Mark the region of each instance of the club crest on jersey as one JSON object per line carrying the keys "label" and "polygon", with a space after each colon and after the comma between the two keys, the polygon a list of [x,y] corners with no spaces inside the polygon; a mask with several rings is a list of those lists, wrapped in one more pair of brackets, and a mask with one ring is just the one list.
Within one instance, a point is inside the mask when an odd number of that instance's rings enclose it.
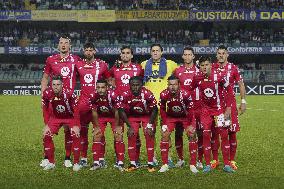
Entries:
{"label": "club crest on jersey", "polygon": [[93,76],[90,74],[86,74],[84,77],[84,81],[87,83],[91,83],[93,80]]}
{"label": "club crest on jersey", "polygon": [[184,81],[184,85],[190,85],[192,81],[191,79],[187,79]]}
{"label": "club crest on jersey", "polygon": [[214,93],[214,91],[212,89],[208,88],[207,87],[204,91],[205,96],[209,98],[213,97]]}
{"label": "club crest on jersey", "polygon": [[129,82],[130,76],[127,74],[125,74],[121,76],[121,80],[123,84],[129,84]]}
{"label": "club crest on jersey", "polygon": [[101,112],[109,112],[109,111],[108,107],[104,106],[101,106],[100,109]]}
{"label": "club crest on jersey", "polygon": [[56,108],[57,112],[60,113],[66,112],[65,111],[65,107],[62,105],[58,105]]}
{"label": "club crest on jersey", "polygon": [[68,76],[70,72],[70,69],[67,67],[62,67],[61,70],[61,75],[64,77]]}
{"label": "club crest on jersey", "polygon": [[177,113],[180,112],[182,111],[180,110],[182,110],[180,106],[174,106],[173,105],[172,110]]}
{"label": "club crest on jersey", "polygon": [[140,113],[144,112],[142,111],[144,110],[140,107],[133,107],[134,110]]}

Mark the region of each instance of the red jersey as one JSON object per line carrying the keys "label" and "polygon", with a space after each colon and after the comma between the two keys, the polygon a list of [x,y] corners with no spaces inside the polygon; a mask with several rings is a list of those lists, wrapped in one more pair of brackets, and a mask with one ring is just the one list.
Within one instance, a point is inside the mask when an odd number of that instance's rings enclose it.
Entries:
{"label": "red jersey", "polygon": [[[66,57],[65,58],[61,58],[60,54],[55,54],[57,55],[52,55],[47,58],[44,70],[43,72],[47,74],[51,78],[55,75],[61,75],[63,80],[63,84],[64,88],[70,89],[73,92],[75,88],[76,82],[76,75],[75,64],[80,60],[81,60],[78,56],[70,54]],[[51,81],[50,84],[51,86]]]}
{"label": "red jersey", "polygon": [[106,79],[110,77],[110,74],[108,70],[108,66],[106,62],[102,60],[98,59],[95,59],[91,64],[87,64],[86,60],[79,61],[76,65],[76,67],[78,71],[80,79],[81,88],[80,97],[81,99],[81,96],[88,97],[95,89],[97,80],[105,78]]}
{"label": "red jersey", "polygon": [[[194,76],[199,73],[199,69],[194,65],[190,68],[186,68],[184,65],[180,65],[179,67],[175,69],[173,73],[179,80],[181,89],[187,90],[191,90],[192,88],[192,81]],[[193,89],[195,90],[191,93],[193,102],[194,102],[194,108],[196,109],[200,107],[200,96],[198,87]]]}
{"label": "red jersey", "polygon": [[203,108],[207,109],[210,113],[212,115],[218,115],[224,112],[225,108],[225,105],[231,106],[232,102],[231,101],[233,95],[233,91],[232,87],[230,87],[229,83],[224,74],[222,74],[218,71],[212,68],[211,74],[208,78],[202,73],[199,74],[194,77],[193,82],[193,86],[195,87],[199,87],[200,91],[202,104],[202,108]]}
{"label": "red jersey", "polygon": [[118,106],[118,108],[123,108],[128,115],[132,117],[136,117],[141,116],[150,115],[154,107],[157,107],[157,102],[152,92],[149,90],[143,87],[142,86],[141,92],[138,96],[134,96],[132,92],[130,90],[123,92],[122,96],[121,94],[120,102]]}
{"label": "red jersey", "polygon": [[[51,87],[49,87],[43,92],[42,99],[42,105],[43,111],[44,123],[47,124],[50,118],[53,116],[56,118],[63,119],[76,118],[74,119],[79,120],[79,113],[77,107],[77,96],[67,89],[62,91],[61,95],[57,96],[54,93]],[[51,104],[53,112],[49,111],[49,105]]]}
{"label": "red jersey", "polygon": [[213,63],[212,67],[217,70],[221,72],[222,74],[226,75],[227,79],[228,80],[231,87],[234,88],[234,85],[241,81],[243,81],[243,79],[237,66],[232,63],[229,63],[229,62],[223,67],[221,67],[220,64],[216,63]]}
{"label": "red jersey", "polygon": [[160,111],[163,124],[166,124],[166,121],[167,117],[173,117],[175,118],[186,117],[188,113],[188,111],[192,106],[193,105],[192,98],[190,94],[187,90],[181,89],[180,89],[174,97],[167,88],[160,93],[160,103],[159,101],[160,107]]}
{"label": "red jersey", "polygon": [[117,104],[119,99],[115,92],[112,90],[108,90],[106,95],[104,96],[99,95],[97,92],[91,93],[89,98],[91,109],[96,110],[97,112],[100,117],[113,117],[114,119],[114,108],[117,108]]}
{"label": "red jersey", "polygon": [[144,76],[144,72],[141,66],[142,65],[130,63],[128,66],[124,66],[123,64],[118,68],[114,66],[111,68],[110,72],[111,76],[115,79],[115,83],[116,89],[117,89],[122,92],[122,91],[126,91],[130,90],[129,81],[130,78],[134,76],[139,76],[143,77]]}

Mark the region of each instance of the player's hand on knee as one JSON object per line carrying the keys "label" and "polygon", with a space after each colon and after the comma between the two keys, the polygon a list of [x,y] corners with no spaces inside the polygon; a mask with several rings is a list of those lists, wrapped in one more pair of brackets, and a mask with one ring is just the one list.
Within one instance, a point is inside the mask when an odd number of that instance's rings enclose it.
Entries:
{"label": "player's hand on knee", "polygon": [[45,127],[43,129],[43,136],[47,136],[45,135],[49,136],[52,136],[52,133],[49,127],[47,126],[49,125],[45,125]]}
{"label": "player's hand on knee", "polygon": [[155,131],[153,125],[153,124],[148,123],[145,129],[146,133],[147,134],[151,137],[154,137],[155,135]]}
{"label": "player's hand on knee", "polygon": [[224,119],[226,120],[230,120],[231,118],[231,107],[227,107],[224,113]]}
{"label": "player's hand on knee", "polygon": [[135,133],[133,128],[131,127],[129,127],[127,133],[128,137],[130,137],[134,136]]}
{"label": "player's hand on knee", "polygon": [[80,128],[77,126],[75,126],[71,128],[71,132],[73,135],[74,133],[76,137],[80,137]]}

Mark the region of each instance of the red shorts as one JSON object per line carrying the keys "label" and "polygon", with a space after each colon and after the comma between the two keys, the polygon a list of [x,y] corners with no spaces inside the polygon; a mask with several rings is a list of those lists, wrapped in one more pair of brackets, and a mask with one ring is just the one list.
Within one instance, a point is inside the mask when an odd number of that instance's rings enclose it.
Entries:
{"label": "red shorts", "polygon": [[[191,123],[195,122],[193,120],[186,117],[184,118],[176,118],[168,117],[166,121],[167,129],[170,133],[171,132],[175,129],[177,125],[180,126],[181,126],[186,130],[191,124]],[[196,127],[195,126],[197,125],[193,124],[192,125],[192,126],[195,130]]]}
{"label": "red shorts", "polygon": [[235,101],[232,105],[231,112],[231,126],[229,128],[229,132],[236,132],[240,131],[240,127],[238,118],[238,114],[237,105]]}
{"label": "red shorts", "polygon": [[115,119],[110,117],[111,118],[107,117],[103,117],[98,119],[100,129],[103,135],[104,135],[105,131],[106,128],[108,123],[112,124],[111,125],[112,130],[114,133],[115,129]]}
{"label": "red shorts", "polygon": [[92,111],[90,110],[88,111],[80,111],[80,122],[81,126],[86,126],[91,122],[92,122],[93,117],[92,116]]}
{"label": "red shorts", "polygon": [[[149,122],[149,119],[151,119],[147,116],[144,117],[129,117],[128,119],[131,126],[134,130],[134,131],[136,135],[139,131],[140,126],[143,127],[144,130]],[[153,128],[155,129],[156,125],[157,124],[153,124]]]}
{"label": "red shorts", "polygon": [[77,122],[75,119],[71,118],[67,119],[51,118],[50,118],[48,122],[48,124],[47,124],[50,129],[53,135],[54,134],[58,134],[58,132],[62,126],[63,126],[67,125],[70,129],[74,126],[79,126],[78,120]]}

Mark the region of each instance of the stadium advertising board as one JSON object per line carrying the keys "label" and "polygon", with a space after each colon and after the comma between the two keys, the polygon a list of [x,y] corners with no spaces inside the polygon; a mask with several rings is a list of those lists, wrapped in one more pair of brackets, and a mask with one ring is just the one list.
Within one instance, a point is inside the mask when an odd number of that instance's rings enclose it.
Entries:
{"label": "stadium advertising board", "polygon": [[[284,47],[278,46],[280,47],[228,47],[229,54],[246,54],[244,55],[251,54],[253,55],[258,54],[284,54]],[[58,53],[58,49],[55,47],[35,47],[37,46],[22,47],[16,46],[18,47],[4,47],[4,54],[40,54],[38,55],[45,54],[51,54]],[[96,48],[97,54],[110,55],[116,55],[120,53],[121,46],[111,46],[107,47],[100,47]],[[198,46],[194,48],[196,54],[215,54],[218,47],[202,46]],[[164,54],[182,54],[183,50],[183,46],[164,46]],[[150,54],[150,47],[146,46],[139,46],[137,47],[133,47],[134,53],[139,55]],[[71,52],[79,54],[83,52],[83,47],[72,47]]]}
{"label": "stadium advertising board", "polygon": [[0,13],[0,20],[31,20],[31,11],[25,10],[1,10]]}
{"label": "stadium advertising board", "polygon": [[173,21],[184,20],[188,20],[189,16],[189,12],[185,10],[136,10],[138,11],[135,10],[131,11],[116,11],[116,21]]}
{"label": "stadium advertising board", "polygon": [[[13,96],[22,95],[41,95],[40,85],[39,83],[35,84],[29,83],[2,83],[0,86],[0,95],[15,95]],[[246,83],[246,91],[247,95],[284,95],[284,83]],[[75,92],[78,96],[80,93],[79,89],[78,84],[75,91]],[[236,94],[239,94],[239,89],[236,85],[235,90]]]}
{"label": "stadium advertising board", "polygon": [[40,21],[38,20],[45,21],[67,21],[88,22],[114,22],[115,20],[115,11],[113,10],[32,10],[32,17],[31,17],[33,21]]}
{"label": "stadium advertising board", "polygon": [[192,21],[283,21],[284,19],[284,10],[254,10],[250,11],[246,10],[226,10],[222,11],[218,10],[205,10],[207,11],[199,10],[191,10],[189,16],[189,20]]}

